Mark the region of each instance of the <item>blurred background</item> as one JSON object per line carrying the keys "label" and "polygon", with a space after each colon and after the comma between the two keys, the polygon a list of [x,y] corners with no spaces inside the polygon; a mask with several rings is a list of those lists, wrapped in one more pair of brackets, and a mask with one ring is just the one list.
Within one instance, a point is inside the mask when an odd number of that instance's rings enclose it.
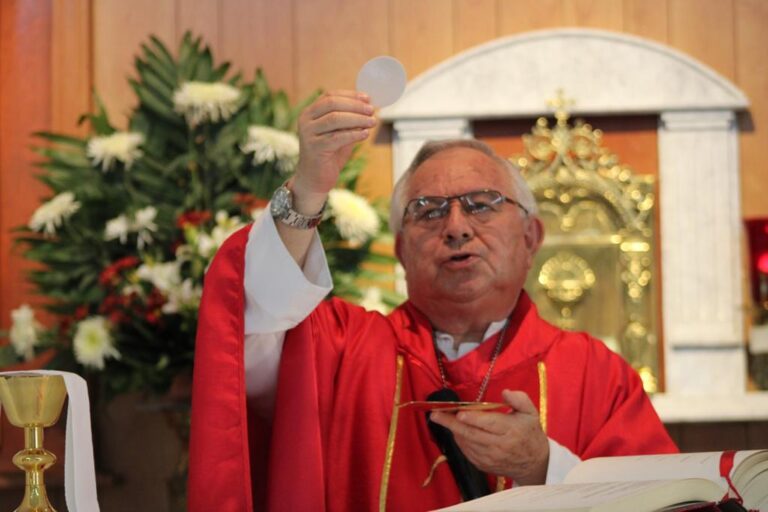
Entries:
{"label": "blurred background", "polygon": [[[768,143],[768,32],[768,2],[762,0],[131,0],[1,0],[0,13],[0,329],[10,329],[10,314],[22,303],[40,303],[24,275],[35,266],[14,243],[13,228],[26,224],[48,191],[35,177],[37,156],[32,151],[32,132],[49,131],[86,137],[89,127],[76,124],[83,113],[93,111],[95,90],[117,129],[125,129],[137,99],[127,79],[135,77],[134,59],[152,34],[175,54],[185,31],[201,36],[219,62],[228,61],[250,81],[260,67],[274,89],[283,89],[294,105],[319,89],[354,88],[356,73],[365,61],[380,54],[393,55],[405,65],[409,80],[479,44],[531,31],[571,27],[600,29],[639,37],[667,46],[713,70],[744,93],[750,106],[737,113],[740,219],[756,224],[751,246],[745,229],[739,230],[743,295],[738,314],[743,317],[745,392],[759,396],[768,385],[767,346],[756,342],[768,317],[760,312],[768,308],[768,260],[759,267],[768,221],[768,172],[764,154]],[[174,408],[168,402],[135,390],[109,401],[94,399],[94,433],[102,510],[179,510],[180,480],[174,480],[185,453]],[[683,451],[768,447],[768,410],[747,405],[742,412],[673,414],[664,419]],[[652,116],[594,116],[586,120],[604,132],[603,144],[639,175],[658,175],[657,119]],[[371,200],[389,197],[393,179],[392,123],[386,121],[361,149],[365,164],[356,191]],[[474,134],[510,156],[524,151],[522,136],[534,127],[537,115],[524,119],[475,121]],[[21,447],[21,434],[4,422],[0,455],[0,507],[14,506],[22,492],[21,481],[9,458]],[[49,479],[55,506],[63,507],[60,463]],[[53,451],[63,456],[62,422],[47,438]],[[41,367],[51,358],[44,355],[8,369]],[[709,230],[712,226],[703,222],[692,229]],[[659,344],[663,344],[663,326],[659,327]],[[663,392],[663,370],[658,377]]]}

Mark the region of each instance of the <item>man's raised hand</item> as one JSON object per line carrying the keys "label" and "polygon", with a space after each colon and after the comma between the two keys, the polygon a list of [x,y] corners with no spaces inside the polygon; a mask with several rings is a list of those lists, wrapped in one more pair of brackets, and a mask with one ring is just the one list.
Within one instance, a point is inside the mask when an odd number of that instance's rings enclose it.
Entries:
{"label": "man's raised hand", "polygon": [[298,209],[304,204],[320,207],[330,189],[334,187],[341,170],[350,158],[354,145],[366,139],[376,123],[373,106],[369,102],[368,95],[354,91],[338,90],[324,93],[301,113],[299,120],[300,157],[292,185]]}

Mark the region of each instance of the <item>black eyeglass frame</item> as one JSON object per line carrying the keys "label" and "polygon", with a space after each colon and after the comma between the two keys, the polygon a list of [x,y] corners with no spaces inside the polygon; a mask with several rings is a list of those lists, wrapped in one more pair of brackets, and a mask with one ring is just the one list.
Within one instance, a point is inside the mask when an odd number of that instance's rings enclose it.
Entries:
{"label": "black eyeglass frame", "polygon": [[[470,215],[475,215],[479,212],[474,212],[468,209],[472,206],[470,195],[481,193],[489,193],[497,195],[499,197],[491,202],[491,206],[497,205],[504,201],[519,207],[527,217],[531,213],[520,202],[507,196],[496,190],[490,189],[480,189],[467,192],[463,194],[451,196],[421,196],[411,199],[407,204],[404,210],[402,222],[404,223],[411,211],[411,205],[426,199],[444,201],[442,205],[437,208],[444,211],[446,213],[434,219],[427,220],[438,220],[444,218],[448,213],[448,207],[452,200],[458,200],[464,212]],[[423,219],[414,219],[418,221]]]}

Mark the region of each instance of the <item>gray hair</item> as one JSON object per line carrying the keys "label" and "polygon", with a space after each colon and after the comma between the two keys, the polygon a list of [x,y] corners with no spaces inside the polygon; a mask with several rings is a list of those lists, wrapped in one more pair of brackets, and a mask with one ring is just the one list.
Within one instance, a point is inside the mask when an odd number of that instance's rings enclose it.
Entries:
{"label": "gray hair", "polygon": [[533,194],[518,168],[508,160],[501,157],[495,153],[491,147],[484,143],[475,139],[449,139],[451,140],[427,141],[420,149],[409,166],[394,186],[391,199],[389,225],[392,233],[397,234],[402,228],[402,223],[406,201],[407,186],[412,176],[421,165],[429,159],[439,153],[454,148],[467,148],[476,150],[488,156],[494,161],[509,172],[513,182],[515,197],[531,215],[537,215],[538,209]]}

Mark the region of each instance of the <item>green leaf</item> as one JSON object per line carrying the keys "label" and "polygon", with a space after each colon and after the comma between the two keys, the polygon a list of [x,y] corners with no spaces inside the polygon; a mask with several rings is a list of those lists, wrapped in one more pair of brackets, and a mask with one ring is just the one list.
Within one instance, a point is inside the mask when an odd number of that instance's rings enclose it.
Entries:
{"label": "green leaf", "polygon": [[[151,52],[152,55],[156,55],[161,60],[170,68],[174,68],[176,66],[176,62],[168,50],[161,40],[154,35],[151,35],[150,38],[151,44],[154,48],[155,51]],[[187,35],[191,35],[190,32],[186,32],[184,36],[186,39]]]}
{"label": "green leaf", "polygon": [[75,147],[83,150],[88,142],[82,138],[49,132],[43,131],[33,132],[34,136],[42,138],[51,142]]}
{"label": "green leaf", "polygon": [[175,63],[168,65],[164,64],[156,54],[146,54],[146,64],[150,70],[158,76],[165,84],[174,89],[178,87],[178,78],[176,74],[176,68]]}
{"label": "green leaf", "polygon": [[17,354],[14,348],[10,345],[4,345],[0,347],[0,367],[5,367],[16,364],[21,360]]}

